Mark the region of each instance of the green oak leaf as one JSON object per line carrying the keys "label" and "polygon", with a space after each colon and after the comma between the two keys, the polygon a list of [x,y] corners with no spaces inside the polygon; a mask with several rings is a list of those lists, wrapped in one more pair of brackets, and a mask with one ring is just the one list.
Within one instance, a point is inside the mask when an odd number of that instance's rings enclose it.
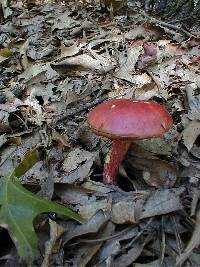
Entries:
{"label": "green oak leaf", "polygon": [[[20,182],[16,177],[17,176],[23,174],[31,167],[37,162],[37,155],[39,155],[37,150],[33,150],[24,156],[26,157],[13,172],[12,174],[7,177],[0,178],[0,222],[1,226],[7,228],[12,239],[17,249],[19,256],[24,260],[28,262],[32,261],[35,257],[37,253],[37,236],[33,227],[33,221],[36,216],[41,213],[48,212],[55,212],[60,213],[66,216],[79,222],[83,222],[83,218],[75,212],[63,206],[51,201],[42,198],[34,194],[22,186]],[[28,160],[30,162],[25,162]]]}

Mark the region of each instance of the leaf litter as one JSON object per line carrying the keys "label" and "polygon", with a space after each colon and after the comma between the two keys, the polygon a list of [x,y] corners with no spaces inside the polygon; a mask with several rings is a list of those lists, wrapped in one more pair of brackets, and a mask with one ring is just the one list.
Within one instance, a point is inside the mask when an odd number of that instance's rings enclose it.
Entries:
{"label": "leaf litter", "polygon": [[[0,260],[2,266],[21,265],[18,253],[26,260],[30,254],[35,259],[34,266],[134,266],[175,266],[198,266],[200,260],[199,251],[199,188],[200,170],[199,112],[200,90],[199,61],[200,43],[198,39],[188,38],[188,32],[180,32],[170,29],[155,19],[147,23],[148,16],[136,11],[127,16],[123,11],[120,16],[115,13],[118,8],[114,5],[113,13],[102,9],[102,3],[86,1],[84,6],[80,1],[70,1],[65,5],[51,2],[42,4],[37,1],[30,6],[18,1],[0,1],[2,17],[0,27],[0,169],[2,188],[0,194],[1,205],[0,216],[2,227],[11,227],[6,211],[7,204],[3,196],[5,184],[9,184],[10,194],[16,187],[20,191],[27,190],[17,181],[6,181],[3,177],[8,176],[11,170],[16,168],[26,153],[39,147],[41,156],[31,170],[20,176],[20,181],[26,188],[44,198],[57,201],[67,206],[83,216],[86,221],[82,226],[62,216],[56,208],[31,210],[37,214],[44,210],[54,212],[45,217],[40,216],[33,222],[39,238],[37,254],[30,250],[28,254],[23,242],[16,233],[13,240],[18,252],[13,249],[11,241],[6,244],[6,253],[2,252]],[[93,134],[88,127],[86,121],[88,111],[108,98],[123,98],[152,99],[166,106],[174,121],[174,128],[162,138],[140,141],[132,145],[120,169],[119,186],[107,186],[102,183],[102,172],[104,160],[110,146],[110,142]],[[17,217],[24,224],[28,215],[26,201],[19,194],[16,203],[12,203],[24,218]],[[8,238],[8,231],[1,230],[0,239]],[[33,214],[26,225],[29,230],[32,225]]]}

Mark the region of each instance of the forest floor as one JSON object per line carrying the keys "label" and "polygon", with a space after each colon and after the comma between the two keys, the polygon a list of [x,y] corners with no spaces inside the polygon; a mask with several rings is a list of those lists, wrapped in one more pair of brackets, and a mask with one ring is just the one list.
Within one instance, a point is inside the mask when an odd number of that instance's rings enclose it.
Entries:
{"label": "forest floor", "polygon": [[[200,212],[199,208],[200,154],[200,32],[183,28],[177,23],[162,21],[158,18],[154,18],[142,11],[139,4],[128,7],[128,14],[113,14],[97,4],[81,6],[72,2],[66,4],[44,3],[27,8],[21,1],[10,1],[2,0],[0,23],[0,174],[1,178],[0,197],[0,266],[65,266],[82,267],[86,266],[111,267],[200,266]],[[117,186],[107,186],[102,183],[103,165],[111,144],[109,140],[96,135],[88,128],[87,115],[92,108],[106,100],[117,98],[153,100],[166,107],[173,119],[174,126],[164,137],[133,142],[120,168]],[[52,207],[50,202],[43,202],[40,198],[55,201],[75,211],[86,220],[82,224],[68,219]],[[17,174],[16,168],[23,158],[26,166]],[[34,216],[43,211],[53,211],[39,216],[34,220],[34,231],[32,227]],[[73,215],[69,218],[81,221],[80,217]],[[38,195],[35,199],[29,191]],[[10,173],[14,170],[15,178]]]}

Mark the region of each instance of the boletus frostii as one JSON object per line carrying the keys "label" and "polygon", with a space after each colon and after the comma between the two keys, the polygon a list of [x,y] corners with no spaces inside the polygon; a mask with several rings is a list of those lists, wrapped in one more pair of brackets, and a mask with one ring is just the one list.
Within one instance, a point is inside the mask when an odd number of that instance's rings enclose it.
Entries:
{"label": "boletus frostii", "polygon": [[112,140],[112,145],[105,161],[103,175],[103,180],[104,184],[117,185],[117,178],[119,167],[131,143],[136,140],[152,138],[161,136],[172,128],[173,124],[172,118],[166,109],[159,104],[153,101],[148,101],[128,99],[116,99],[103,102],[90,111],[88,115],[88,122],[89,126],[93,132],[100,136],[106,137]]}

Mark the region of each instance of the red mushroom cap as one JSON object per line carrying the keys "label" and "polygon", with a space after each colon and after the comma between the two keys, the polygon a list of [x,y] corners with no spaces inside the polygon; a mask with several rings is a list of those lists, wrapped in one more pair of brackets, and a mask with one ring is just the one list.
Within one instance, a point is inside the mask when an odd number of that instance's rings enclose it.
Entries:
{"label": "red mushroom cap", "polygon": [[98,105],[88,113],[88,123],[91,129],[97,134],[112,139],[127,140],[131,140],[142,139],[161,136],[171,128],[172,128],[173,124],[172,118],[165,108],[159,104],[153,101],[149,101],[126,99],[116,99],[110,100]]}

